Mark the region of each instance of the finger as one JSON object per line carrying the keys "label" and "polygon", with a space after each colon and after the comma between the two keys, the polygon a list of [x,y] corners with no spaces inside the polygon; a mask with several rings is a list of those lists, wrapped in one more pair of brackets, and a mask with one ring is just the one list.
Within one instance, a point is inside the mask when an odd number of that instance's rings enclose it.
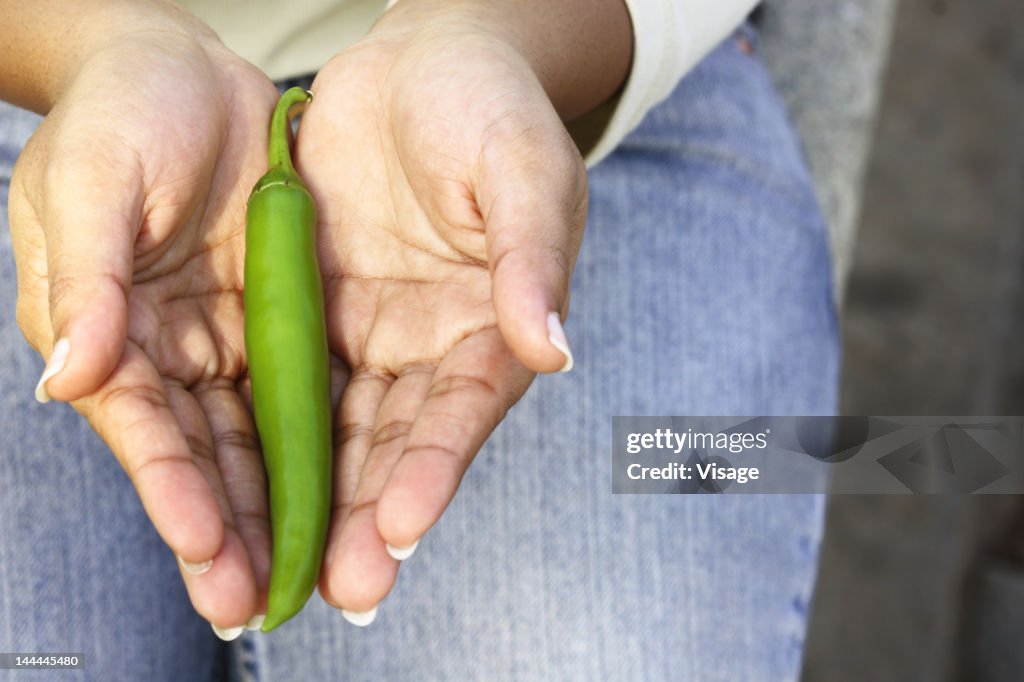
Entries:
{"label": "finger", "polygon": [[461,342],[444,360],[435,374],[425,400],[417,415],[398,462],[394,466],[377,501],[377,528],[382,538],[393,547],[403,548],[413,545],[438,520],[452,498],[471,460],[510,407],[523,395],[533,376],[510,352],[498,330],[492,328],[477,333]]}
{"label": "finger", "polygon": [[9,197],[9,216],[11,240],[15,258],[17,287],[16,320],[27,342],[41,354],[45,349],[48,353],[54,344],[49,316],[47,271],[45,240],[35,215],[24,195],[20,184],[12,184]]}
{"label": "finger", "polygon": [[250,559],[238,532],[231,503],[226,490],[207,417],[194,395],[177,382],[165,381],[168,404],[181,428],[195,463],[204,476],[218,506],[224,525],[224,541],[212,564],[199,572],[180,562],[182,574],[192,603],[197,612],[209,621],[223,627],[243,625],[255,614],[257,593],[256,584]]}
{"label": "finger", "polygon": [[539,124],[516,136],[494,138],[486,148],[479,192],[485,225],[487,257],[492,277],[492,297],[500,330],[511,350],[526,367],[539,372],[569,371],[574,361],[561,325],[567,308],[569,286],[586,216],[587,195],[585,171],[578,153],[561,126],[550,130]]}
{"label": "finger", "polygon": [[332,502],[332,527],[340,527],[351,508],[362,473],[363,467],[373,442],[374,427],[381,405],[394,381],[394,377],[364,370],[355,373],[349,381],[339,407],[334,441],[337,452],[334,468]]}
{"label": "finger", "polygon": [[407,369],[391,384],[376,416],[369,451],[361,468],[355,496],[349,504],[350,509],[342,524],[333,526],[329,549],[331,553],[322,592],[326,600],[339,607],[353,612],[365,612],[380,602],[391,589],[397,576],[398,561],[389,554],[385,542],[378,532],[376,522],[376,501],[390,473],[401,454],[414,420],[428,393],[434,371],[433,366],[418,366]]}
{"label": "finger", "polygon": [[334,571],[333,563],[337,555],[335,548],[352,507],[364,463],[372,445],[374,423],[381,404],[394,380],[392,376],[364,370],[353,373],[343,394],[337,412],[334,441],[336,452],[333,474],[332,509],[320,583],[320,593],[328,603],[340,608],[340,603],[331,594],[329,579]]}
{"label": "finger", "polygon": [[44,187],[45,207],[40,213],[46,244],[50,321],[55,341],[37,391],[37,398],[44,402],[51,398],[67,401],[78,399],[94,391],[107,377],[120,359],[126,336],[128,295],[132,277],[133,245],[142,217],[141,174],[111,160],[117,154],[113,152],[100,160],[84,154],[53,162],[45,173]]}
{"label": "finger", "polygon": [[259,611],[253,572],[249,561],[248,548],[235,526],[225,526],[224,541],[208,571],[198,573],[192,568],[186,567],[179,558],[179,568],[193,607],[197,613],[217,629],[226,630],[249,625]]}
{"label": "finger", "polygon": [[232,515],[234,525],[243,543],[252,567],[257,591],[256,613],[265,613],[271,561],[271,534],[265,470],[253,421],[232,381],[222,378],[193,387],[192,393],[209,424],[210,436],[220,478]]}
{"label": "finger", "polygon": [[190,564],[202,565],[216,557],[224,541],[224,524],[221,510],[206,476],[197,463],[170,404],[165,386],[147,357],[135,344],[129,343],[125,347],[121,360],[105,383],[94,393],[74,404],[88,419],[97,432],[109,446],[135,486],[146,512],[160,535],[174,553]]}

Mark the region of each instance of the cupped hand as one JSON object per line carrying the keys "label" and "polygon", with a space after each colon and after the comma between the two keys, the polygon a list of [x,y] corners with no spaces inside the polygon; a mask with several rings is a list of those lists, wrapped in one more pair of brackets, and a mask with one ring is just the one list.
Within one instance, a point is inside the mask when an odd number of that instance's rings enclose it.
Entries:
{"label": "cupped hand", "polygon": [[570,369],[572,360],[560,323],[567,311],[570,276],[581,240],[587,205],[587,180],[581,157],[526,59],[499,36],[475,23],[451,17],[411,29],[384,21],[362,42],[338,55],[322,69],[312,87],[315,96],[302,121],[297,146],[297,164],[319,205],[319,257],[325,284],[329,345],[353,370],[336,416],[334,506],[320,589],[327,602],[350,612],[369,612],[389,592],[397,576],[398,561],[442,515],[478,449],[538,373]]}
{"label": "cupped hand", "polygon": [[69,401],[108,443],[132,481],[155,528],[178,557],[195,608],[221,628],[243,624],[262,608],[269,571],[269,534],[264,473],[240,378],[245,370],[242,297],[245,199],[265,167],[266,131],[277,93],[270,80],[223,48],[212,34],[184,31],[167,22],[156,28],[136,25],[86,58],[27,146],[15,167],[10,196],[10,216],[18,273],[18,322],[29,343],[50,360],[36,397]]}

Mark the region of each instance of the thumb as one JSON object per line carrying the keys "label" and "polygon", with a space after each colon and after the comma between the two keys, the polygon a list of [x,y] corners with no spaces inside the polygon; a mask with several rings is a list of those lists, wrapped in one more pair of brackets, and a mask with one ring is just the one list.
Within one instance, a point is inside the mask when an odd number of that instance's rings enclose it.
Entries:
{"label": "thumb", "polygon": [[482,188],[487,255],[492,277],[492,298],[501,334],[512,351],[525,366],[536,372],[569,371],[573,365],[573,358],[562,324],[568,309],[568,299],[572,273],[580,243],[587,210],[587,180],[584,166],[574,145],[559,124],[559,130],[546,134],[550,139],[536,139],[524,145],[523,135],[517,136],[513,154],[497,153],[498,163],[485,165]]}
{"label": "thumb", "polygon": [[132,276],[133,248],[136,230],[141,218],[141,186],[100,180],[95,167],[79,172],[54,173],[47,183],[46,210],[40,215],[46,243],[49,304],[54,344],[36,390],[36,399],[45,403],[52,399],[72,401],[93,393],[107,379],[122,355],[127,333],[127,302]]}

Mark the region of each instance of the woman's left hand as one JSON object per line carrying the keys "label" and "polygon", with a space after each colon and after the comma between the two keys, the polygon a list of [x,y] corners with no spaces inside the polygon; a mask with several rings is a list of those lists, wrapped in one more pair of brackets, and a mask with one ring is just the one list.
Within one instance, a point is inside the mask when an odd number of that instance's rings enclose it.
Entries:
{"label": "woman's left hand", "polygon": [[320,208],[319,255],[325,284],[329,345],[353,370],[336,417],[334,507],[320,588],[327,602],[351,612],[371,611],[393,586],[399,563],[386,548],[410,548],[439,520],[478,449],[539,372],[566,370],[573,364],[561,326],[587,209],[587,178],[582,159],[531,64],[506,36],[479,19],[447,11],[427,16],[418,8],[390,13],[365,40],[331,59],[313,83],[314,98],[303,119],[297,144],[297,163]]}

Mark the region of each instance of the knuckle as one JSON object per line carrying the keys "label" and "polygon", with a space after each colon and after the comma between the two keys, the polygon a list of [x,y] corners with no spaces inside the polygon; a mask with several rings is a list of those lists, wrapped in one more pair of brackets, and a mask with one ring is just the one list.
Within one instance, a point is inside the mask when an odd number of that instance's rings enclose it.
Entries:
{"label": "knuckle", "polygon": [[352,441],[357,438],[373,437],[373,427],[362,423],[356,423],[338,422],[334,429],[334,442],[336,446],[342,446]]}
{"label": "knuckle", "polygon": [[128,286],[117,277],[109,273],[102,272],[94,273],[79,273],[69,272],[69,267],[58,267],[49,280],[49,297],[51,308],[55,311],[63,309],[80,294],[94,294],[105,286],[111,285],[118,290],[124,301],[128,301],[130,291]]}
{"label": "knuckle", "polygon": [[215,433],[214,434],[214,445],[219,450],[226,448],[232,448],[255,452],[259,450],[259,444],[257,439],[253,433],[247,431],[237,427],[231,427]]}
{"label": "knuckle", "polygon": [[52,310],[58,310],[63,307],[75,288],[75,278],[58,275],[50,278],[49,295],[50,306]]}
{"label": "knuckle", "polygon": [[372,447],[379,447],[389,443],[407,438],[412,429],[412,422],[405,420],[394,420],[387,423],[380,428],[376,430],[372,443]]}
{"label": "knuckle", "polygon": [[152,386],[142,385],[124,385],[113,387],[101,394],[96,400],[95,411],[99,414],[109,414],[115,412],[121,404],[130,402],[130,410],[136,414],[136,418],[120,429],[124,432],[156,424],[170,409],[167,399],[162,391]]}
{"label": "knuckle", "polygon": [[562,282],[568,283],[572,269],[572,257],[567,249],[559,244],[551,246],[549,251],[551,262]]}
{"label": "knuckle", "polygon": [[464,468],[468,458],[466,453],[460,452],[447,445],[440,443],[427,443],[408,448],[403,454],[403,456],[426,454],[435,457],[439,455],[451,461],[461,468]]}
{"label": "knuckle", "polygon": [[185,434],[185,440],[189,450],[196,458],[215,463],[216,459],[212,444],[203,439],[191,434]]}
{"label": "knuckle", "polygon": [[439,379],[432,385],[428,393],[428,399],[435,398],[447,398],[459,393],[466,393],[487,398],[500,397],[499,393],[492,383],[482,378],[465,375],[454,375]]}

